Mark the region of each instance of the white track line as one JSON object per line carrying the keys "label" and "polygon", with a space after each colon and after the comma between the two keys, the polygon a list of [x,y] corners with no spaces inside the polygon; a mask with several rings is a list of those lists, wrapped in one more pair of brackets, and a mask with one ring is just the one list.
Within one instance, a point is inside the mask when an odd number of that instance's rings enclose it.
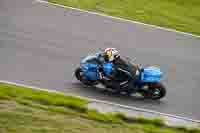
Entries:
{"label": "white track line", "polygon": [[[172,29],[161,27],[153,25],[147,24],[141,22],[129,20],[121,18],[115,17],[100,13],[92,12],[80,9],[67,6],[64,6],[59,4],[51,3],[46,1],[40,0],[34,0],[41,3],[43,3],[50,4],[64,8],[67,8],[79,11],[84,12],[91,14],[102,16],[110,18],[132,23],[139,24],[152,27],[155,28],[172,32],[175,32],[195,37],[200,38],[200,36],[189,33],[179,31]],[[175,115],[163,113],[146,109],[140,108],[129,106],[118,104],[106,101],[100,100],[84,97],[71,94],[70,95],[73,96],[74,96],[89,100],[89,101],[102,103],[112,105],[117,106],[128,109],[144,112],[156,114],[170,117],[178,119],[180,119],[188,121],[200,123],[200,121],[199,120],[189,119],[191,118],[182,117]],[[54,90],[42,89],[38,87],[27,85],[22,84],[8,81],[0,80],[1,83],[6,83],[19,86],[35,89],[49,92],[62,94],[65,95],[69,95],[59,91]]]}
{"label": "white track line", "polygon": [[116,106],[127,109],[138,111],[154,114],[160,115],[161,116],[165,116],[169,117],[183,120],[197,123],[200,123],[200,120],[197,120],[188,118],[175,115],[163,113],[151,110],[140,108],[135,107],[131,106],[128,106],[120,104],[110,102],[101,100],[94,99],[86,97],[74,95],[75,94],[67,94],[59,91],[46,89],[42,89],[38,87],[22,84],[8,81],[2,80],[0,80],[0,83],[5,83],[13,85],[20,86],[28,88],[30,88],[38,90],[45,91],[53,93],[57,93],[62,94],[68,96],[73,96],[88,100],[90,102],[96,102],[106,104],[108,104],[112,106]]}
{"label": "white track line", "polygon": [[133,24],[138,24],[151,27],[154,28],[166,31],[180,33],[178,34],[183,34],[188,36],[197,37],[195,38],[200,38],[200,35],[197,35],[190,33],[179,31],[178,31],[174,29],[167,28],[154,25],[144,23],[132,20],[130,20],[122,18],[111,16],[101,13],[94,12],[81,9],[68,6],[64,6],[64,5],[57,4],[43,0],[35,0],[36,2],[49,4],[60,7],[65,8],[66,8],[78,11],[87,13],[96,15],[103,16],[109,18],[118,20],[126,22],[135,23]]}

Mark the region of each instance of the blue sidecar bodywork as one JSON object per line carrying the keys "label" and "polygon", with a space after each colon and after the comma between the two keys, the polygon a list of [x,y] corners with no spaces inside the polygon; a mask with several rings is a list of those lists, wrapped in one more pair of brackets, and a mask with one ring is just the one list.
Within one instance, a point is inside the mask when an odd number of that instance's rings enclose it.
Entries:
{"label": "blue sidecar bodywork", "polygon": [[[82,69],[83,73],[83,77],[85,80],[96,81],[100,79],[99,74],[99,68],[100,64],[98,62],[97,56],[93,55],[91,55],[82,59],[80,67]],[[151,82],[153,83],[160,82],[162,75],[162,73],[159,67],[151,66],[147,66],[149,67],[143,67],[141,72],[139,80],[143,82]],[[105,76],[109,76],[112,71],[113,67],[113,65],[110,61],[110,63],[103,63],[102,66],[103,72]]]}
{"label": "blue sidecar bodywork", "polygon": [[[99,68],[100,66],[98,62],[97,56],[88,56],[82,60],[81,63],[80,68],[82,69],[84,77],[83,75],[83,77],[85,80],[96,81],[100,79],[99,74]],[[103,63],[102,65],[103,73],[106,75],[104,76],[109,76],[112,71],[112,67],[113,67],[112,63]]]}
{"label": "blue sidecar bodywork", "polygon": [[160,82],[162,76],[162,72],[161,72],[160,68],[153,66],[149,66],[151,67],[147,67],[143,68],[143,71],[141,73],[141,81],[144,82]]}

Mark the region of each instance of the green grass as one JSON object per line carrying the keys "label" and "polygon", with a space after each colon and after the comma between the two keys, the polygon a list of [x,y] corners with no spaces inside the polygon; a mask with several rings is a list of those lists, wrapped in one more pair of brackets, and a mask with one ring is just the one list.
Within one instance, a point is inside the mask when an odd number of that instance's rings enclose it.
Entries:
{"label": "green grass", "polygon": [[147,119],[140,117],[137,118],[133,117],[127,117],[126,115],[119,113],[100,113],[95,110],[91,110],[87,108],[87,101],[79,98],[69,96],[65,96],[61,94],[50,93],[43,91],[34,90],[27,88],[11,85],[0,83],[0,133],[51,133],[90,133],[103,133],[101,132],[110,133],[114,132],[119,133],[183,133],[200,133],[200,129],[190,129],[183,127],[170,127],[166,126],[162,120],[158,119]]}
{"label": "green grass", "polygon": [[30,89],[25,88],[12,85],[4,84],[0,83],[0,99],[5,99],[16,100],[20,102],[28,101],[46,105],[62,106],[77,110],[83,112],[87,110],[86,106],[85,106],[87,103],[87,101],[82,99],[70,96],[66,96],[61,94],[55,93],[48,93],[44,91],[37,91]]}
{"label": "green grass", "polygon": [[127,19],[132,20],[140,21],[141,22],[160,26],[162,27],[166,27],[182,31],[200,35],[200,1],[198,0],[47,0],[50,2],[56,3],[68,6],[74,7],[91,11],[98,12]]}

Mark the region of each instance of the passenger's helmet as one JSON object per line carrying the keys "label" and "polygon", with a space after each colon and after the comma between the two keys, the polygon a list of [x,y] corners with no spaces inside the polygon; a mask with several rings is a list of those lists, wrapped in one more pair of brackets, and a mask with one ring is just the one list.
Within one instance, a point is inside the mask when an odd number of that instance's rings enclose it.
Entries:
{"label": "passenger's helmet", "polygon": [[117,49],[115,48],[107,48],[104,50],[104,54],[107,61],[111,61],[115,60],[115,59],[120,57],[120,55]]}

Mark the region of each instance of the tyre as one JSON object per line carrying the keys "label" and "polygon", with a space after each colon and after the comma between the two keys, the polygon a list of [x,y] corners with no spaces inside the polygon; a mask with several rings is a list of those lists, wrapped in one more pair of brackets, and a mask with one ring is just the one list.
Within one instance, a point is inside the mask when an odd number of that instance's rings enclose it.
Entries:
{"label": "tyre", "polygon": [[75,76],[77,79],[77,80],[81,81],[82,79],[82,77],[81,72],[82,72],[81,68],[77,68],[75,71]]}
{"label": "tyre", "polygon": [[77,68],[75,71],[75,76],[77,79],[78,80],[82,82],[84,84],[88,86],[93,86],[98,84],[98,81],[92,81],[84,80],[82,76],[84,75],[82,73],[84,72],[80,69],[82,68]]}
{"label": "tyre", "polygon": [[154,100],[158,100],[164,97],[165,97],[166,93],[166,89],[162,83],[152,83],[154,84],[149,84],[148,86],[148,90],[144,92],[143,93],[144,98],[146,98]]}

